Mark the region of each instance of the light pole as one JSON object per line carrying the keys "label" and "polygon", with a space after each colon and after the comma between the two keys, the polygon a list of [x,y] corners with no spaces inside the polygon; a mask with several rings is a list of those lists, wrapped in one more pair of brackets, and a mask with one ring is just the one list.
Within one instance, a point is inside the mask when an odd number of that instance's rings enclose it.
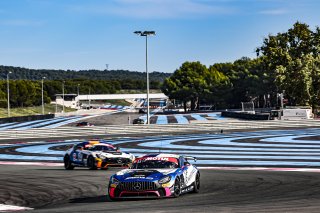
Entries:
{"label": "light pole", "polygon": [[42,113],[44,116],[44,79],[46,79],[46,77],[42,77],[41,84],[42,82]]}
{"label": "light pole", "polygon": [[148,36],[150,36],[155,35],[155,31],[135,31],[134,33],[140,36],[144,36],[146,39],[146,73],[147,89],[147,124],[150,124],[150,119],[149,102],[149,82],[148,65]]}
{"label": "light pole", "polygon": [[79,96],[79,90],[80,84],[77,84],[77,90],[78,96],[77,105],[78,109],[80,109],[80,105]]}
{"label": "light pole", "polygon": [[89,107],[89,111],[91,108],[91,87],[89,87],[89,101],[88,99]]}
{"label": "light pole", "polygon": [[9,80],[9,74],[13,73],[10,71],[7,73],[7,103],[8,117],[10,117],[10,95]]}
{"label": "light pole", "polygon": [[64,112],[64,87],[65,81],[63,81],[62,85],[62,89],[63,97],[62,95],[63,101],[63,114]]}

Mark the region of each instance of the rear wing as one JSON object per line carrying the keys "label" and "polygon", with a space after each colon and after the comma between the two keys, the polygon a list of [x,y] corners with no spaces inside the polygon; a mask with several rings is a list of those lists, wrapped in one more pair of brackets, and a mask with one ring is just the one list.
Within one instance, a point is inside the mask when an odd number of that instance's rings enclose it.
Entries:
{"label": "rear wing", "polygon": [[188,161],[189,160],[193,160],[195,163],[197,160],[197,158],[192,156],[184,156],[184,158]]}

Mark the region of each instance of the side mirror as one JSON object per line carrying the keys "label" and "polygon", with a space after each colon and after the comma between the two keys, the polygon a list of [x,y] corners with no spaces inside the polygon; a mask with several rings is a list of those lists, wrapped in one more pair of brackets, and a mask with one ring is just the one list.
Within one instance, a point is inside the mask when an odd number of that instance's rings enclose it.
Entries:
{"label": "side mirror", "polygon": [[83,150],[83,148],[79,146],[74,149],[76,150],[81,150],[79,151]]}

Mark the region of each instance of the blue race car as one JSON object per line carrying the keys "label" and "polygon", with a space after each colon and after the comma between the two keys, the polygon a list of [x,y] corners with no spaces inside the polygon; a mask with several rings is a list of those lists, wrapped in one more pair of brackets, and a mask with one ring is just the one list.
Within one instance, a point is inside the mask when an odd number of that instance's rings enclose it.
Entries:
{"label": "blue race car", "polygon": [[108,197],[112,200],[120,198],[140,198],[175,197],[179,197],[182,193],[193,192],[198,193],[200,189],[200,173],[198,169],[187,161],[190,159],[196,160],[195,158],[169,154],[149,154],[135,159],[130,169],[125,169],[118,172],[110,177],[108,189]]}

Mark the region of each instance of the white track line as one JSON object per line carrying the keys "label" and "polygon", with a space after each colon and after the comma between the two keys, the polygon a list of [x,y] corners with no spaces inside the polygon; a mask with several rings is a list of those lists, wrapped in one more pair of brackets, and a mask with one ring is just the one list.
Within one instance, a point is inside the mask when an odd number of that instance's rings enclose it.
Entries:
{"label": "white track line", "polygon": [[16,206],[10,205],[0,204],[0,212],[5,212],[20,211],[29,210],[33,210],[33,208],[26,207]]}
{"label": "white track line", "polygon": [[289,171],[298,172],[320,172],[320,169],[304,168],[276,168],[258,167],[197,167],[197,168],[205,170],[234,170],[251,171],[280,171],[285,172]]}
{"label": "white track line", "polygon": [[62,163],[58,163],[42,162],[18,162],[4,161],[0,161],[0,165],[18,165],[35,166],[44,166],[57,167],[65,165]]}
{"label": "white track line", "polygon": [[[253,171],[281,171],[285,172],[289,171],[298,172],[320,172],[320,169],[306,168],[277,168],[269,167],[271,168],[265,167],[196,167],[202,170],[230,170]],[[63,163],[59,163],[41,162],[16,162],[4,161],[0,161],[0,165],[17,165],[36,166],[45,166],[56,167],[60,167],[64,165]],[[1,210],[1,203],[0,205],[0,212]]]}

